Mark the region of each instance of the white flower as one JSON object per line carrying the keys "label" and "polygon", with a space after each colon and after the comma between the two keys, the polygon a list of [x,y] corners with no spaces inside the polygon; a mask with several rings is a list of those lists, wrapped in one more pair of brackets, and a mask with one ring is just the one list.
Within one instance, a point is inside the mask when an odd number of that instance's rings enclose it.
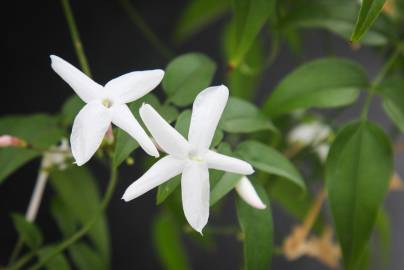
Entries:
{"label": "white flower", "polygon": [[81,110],[75,118],[70,139],[73,156],[79,166],[87,162],[93,155],[99,147],[108,128],[112,122],[132,136],[148,154],[157,157],[159,156],[158,151],[151,140],[134,117],[126,103],[136,100],[145,95],[155,88],[160,82],[164,75],[164,71],[160,70],[140,71],[132,72],[125,74],[110,81],[104,86],[102,86],[92,80],[76,68],[59,57],[51,55],[51,65],[54,71],[71,86],[76,93],[83,101],[87,103]]}
{"label": "white flower", "polygon": [[60,145],[56,146],[51,146],[50,151],[46,151],[44,154],[41,167],[47,169],[52,168],[50,167],[56,166],[58,169],[63,170],[67,167],[65,162],[66,160],[67,159],[71,157],[70,152],[70,148],[68,144],[67,138],[63,138],[61,141]]}
{"label": "white flower", "polygon": [[188,141],[176,130],[172,127],[148,104],[143,105],[140,109],[142,119],[158,144],[168,155],[158,161],[141,177],[127,188],[123,196],[124,201],[132,200],[177,175],[182,174],[181,184],[183,209],[185,216],[189,223],[199,233],[207,223],[209,215],[209,200],[210,196],[209,175],[209,168],[245,175],[253,174],[254,170],[251,165],[244,161],[208,150],[220,118],[227,102],[229,92],[226,86],[210,87],[199,93],[194,102],[188,137]]}
{"label": "white flower", "polygon": [[246,203],[255,208],[260,209],[264,209],[267,207],[266,206],[262,201],[255,190],[254,187],[250,181],[246,176],[243,176],[240,180],[235,187],[236,190],[239,195]]}
{"label": "white flower", "polygon": [[315,147],[315,149],[314,149],[320,160],[320,161],[324,163],[326,160],[330,149],[330,145],[327,143],[323,143]]}
{"label": "white flower", "polygon": [[287,140],[289,144],[297,144],[303,146],[314,145],[319,143],[327,139],[331,133],[331,129],[327,126],[319,122],[312,122],[310,123],[304,123],[297,126],[289,132]]}

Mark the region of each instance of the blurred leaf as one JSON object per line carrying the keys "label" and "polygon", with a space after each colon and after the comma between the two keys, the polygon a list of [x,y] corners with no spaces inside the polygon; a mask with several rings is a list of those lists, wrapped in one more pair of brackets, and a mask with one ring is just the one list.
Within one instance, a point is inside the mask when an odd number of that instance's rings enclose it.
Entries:
{"label": "blurred leaf", "polygon": [[[93,177],[86,167],[77,167],[75,166],[63,171],[52,171],[51,176],[51,183],[57,194],[60,198],[60,201],[71,215],[81,224],[85,224],[88,220],[92,218],[98,210],[100,206],[100,199],[98,190]],[[110,256],[109,239],[108,229],[105,215],[104,213],[97,221],[89,232],[89,236],[96,249],[100,254],[104,261],[104,264],[108,265]]]}
{"label": "blurred leaf", "polygon": [[63,124],[67,126],[68,125],[72,124],[76,116],[79,112],[85,105],[85,101],[84,103],[77,95],[73,95],[66,100],[62,107],[61,116],[61,120]]}
{"label": "blurred leaf", "polygon": [[244,236],[244,270],[266,270],[270,268],[272,253],[273,233],[272,214],[270,208],[270,203],[266,193],[263,188],[259,186],[255,186],[256,190],[263,202],[268,207],[262,210],[253,208],[240,199],[237,200],[237,214],[241,229]]}
{"label": "blurred leaf", "polygon": [[305,183],[303,179],[292,163],[284,156],[276,150],[262,143],[255,141],[245,141],[239,145],[236,152],[244,159],[253,165],[256,169],[272,174],[284,177],[289,180],[295,184],[303,190],[307,189],[306,188]]}
{"label": "blurred leaf", "polygon": [[[47,270],[69,270],[71,269],[67,260],[63,254],[59,252],[59,254],[55,256],[51,259],[45,264]],[[56,246],[47,246],[39,251],[39,261],[43,260],[43,258],[46,258],[49,254],[53,253],[56,248]]]}
{"label": "blurred leaf", "polygon": [[381,85],[380,91],[383,97],[383,108],[390,118],[401,131],[404,132],[404,89],[403,87],[404,83],[404,79],[396,79],[387,81]]}
{"label": "blurred leaf", "polygon": [[174,35],[177,42],[181,42],[188,38],[215,20],[226,12],[229,8],[229,0],[223,0],[219,1],[215,0],[191,0],[189,2],[181,15],[179,20],[177,24],[176,30]]}
{"label": "blurred leaf", "polygon": [[178,106],[185,106],[192,103],[199,92],[209,86],[213,78],[216,68],[216,64],[209,58],[203,54],[197,53],[189,53],[177,57],[168,64],[162,84],[163,88],[171,102]]}
{"label": "blurred leaf", "polygon": [[362,37],[368,30],[372,25],[381,12],[385,2],[385,0],[361,0],[361,6],[358,18],[354,29],[351,38],[352,42],[359,42]]}
{"label": "blurred leaf", "polygon": [[171,216],[167,213],[162,212],[158,216],[154,221],[153,232],[153,237],[154,245],[157,250],[161,263],[164,269],[169,270],[181,270],[190,269],[188,259],[184,248],[181,241],[181,237],[178,225],[177,226]]}
{"label": "blurred leaf", "polygon": [[236,28],[234,41],[236,45],[234,50],[230,58],[230,65],[233,67],[237,67],[241,62],[255,40],[268,18],[273,15],[275,11],[276,1],[274,0],[233,0],[235,19]]}
{"label": "blurred leaf", "polygon": [[302,65],[287,75],[277,86],[269,98],[264,107],[267,113],[274,117],[285,113],[289,113],[298,109],[305,109],[313,107],[325,108],[343,106],[354,102],[357,98],[359,93],[359,89],[367,87],[369,84],[366,73],[360,65],[347,59],[323,58]]}
{"label": "blurred leaf", "polygon": [[76,231],[79,223],[72,212],[68,210],[68,205],[65,204],[60,196],[55,196],[52,198],[50,211],[59,228],[62,233],[63,237],[68,237],[74,234]]}
{"label": "blurred leaf", "polygon": [[265,130],[277,131],[276,127],[272,123],[272,122],[259,112],[258,108],[253,104],[238,98],[230,98],[228,103],[225,109],[220,122],[218,126],[224,130],[224,131],[232,133],[245,133],[254,132],[258,131]]}
{"label": "blurred leaf", "polygon": [[42,245],[43,241],[43,237],[41,232],[39,229],[34,223],[27,221],[25,217],[19,214],[12,214],[12,216],[13,222],[15,227],[18,232],[19,236],[25,244],[33,250],[37,249]]}
{"label": "blurred leaf", "polygon": [[[177,118],[178,112],[176,108],[170,105],[161,105],[159,101],[156,96],[152,94],[149,94],[144,97],[130,104],[129,107],[132,112],[142,126],[142,121],[139,112],[139,108],[143,103],[147,103],[151,105],[161,114],[164,119],[170,123]],[[119,166],[122,162],[126,160],[133,151],[139,147],[139,144],[131,136],[121,129],[118,129],[116,135],[116,145],[114,153],[114,166]]]}
{"label": "blurred leaf", "polygon": [[69,251],[74,262],[78,269],[83,270],[91,270],[95,269],[100,270],[104,270],[108,269],[108,266],[104,264],[102,256],[101,256],[94,251],[89,245],[83,242],[79,242],[69,247]]}
{"label": "blurred leaf", "polygon": [[379,242],[378,240],[379,248],[380,246],[379,251],[381,259],[380,269],[389,269],[389,263],[391,256],[391,224],[390,219],[387,212],[382,208],[381,208],[378,215],[376,220],[375,227],[378,236]]}
{"label": "blurred leaf", "polygon": [[222,198],[234,188],[240,180],[242,176],[240,175],[226,172],[223,175],[217,183],[212,187],[210,195],[210,206],[212,206]]}
{"label": "blurred leaf", "polygon": [[[303,0],[295,0],[288,11],[281,19],[281,26],[285,29],[293,27],[306,28],[321,28],[335,33],[347,40],[349,40],[355,23],[356,14],[358,10],[358,4],[356,1],[348,0],[313,0],[309,1]],[[391,30],[384,26],[376,29],[376,27],[365,35],[363,39],[363,43],[368,45],[379,46],[386,44],[387,40],[387,32]]]}
{"label": "blurred leaf", "polygon": [[[57,120],[55,117],[43,114],[31,115],[5,116],[0,119],[0,135],[6,134],[18,137],[37,148],[46,149],[60,140],[64,133],[64,130],[58,126]],[[0,148],[0,183],[4,181],[7,176],[8,176],[20,167],[29,161],[41,155],[40,151],[35,151],[30,149],[20,148]]]}
{"label": "blurred leaf", "polygon": [[378,126],[369,122],[350,123],[339,132],[331,147],[326,166],[326,178],[329,201],[334,219],[337,234],[343,253],[346,270],[356,269],[359,260],[368,242],[380,208],[389,185],[389,181],[393,171],[393,159],[391,146],[388,138]]}

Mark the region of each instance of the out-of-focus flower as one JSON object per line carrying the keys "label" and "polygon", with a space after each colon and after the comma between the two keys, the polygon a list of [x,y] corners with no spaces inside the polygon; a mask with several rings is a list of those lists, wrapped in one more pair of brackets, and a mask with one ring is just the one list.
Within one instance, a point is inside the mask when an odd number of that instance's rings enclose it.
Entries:
{"label": "out-of-focus flower", "polygon": [[236,190],[239,195],[246,203],[255,208],[260,209],[265,209],[266,205],[261,200],[249,179],[245,176],[243,176],[240,180],[235,187]]}
{"label": "out-of-focus flower", "polygon": [[54,71],[71,86],[76,93],[86,104],[77,115],[74,121],[70,140],[73,156],[79,166],[87,162],[93,155],[99,147],[111,123],[111,122],[131,135],[148,154],[157,157],[159,156],[158,151],[151,140],[135,118],[126,104],[127,103],[137,100],[151,91],[160,83],[164,75],[164,71],[160,70],[140,71],[132,72],[125,74],[110,81],[104,86],[102,86],[92,80],[79,70],[59,57],[51,55],[51,65]]}
{"label": "out-of-focus flower", "polygon": [[67,166],[66,161],[67,159],[71,158],[70,149],[67,139],[63,138],[59,146],[53,146],[46,152],[45,153],[43,158],[41,167],[45,169],[45,170],[55,166],[56,167],[60,170],[64,170]]}
{"label": "out-of-focus flower", "polygon": [[330,145],[327,143],[323,143],[315,147],[315,149],[314,150],[318,156],[320,160],[320,161],[324,163],[326,160],[330,149]]}
{"label": "out-of-focus flower", "polygon": [[290,131],[287,138],[289,144],[296,144],[305,147],[310,145],[314,145],[320,143],[325,140],[329,137],[331,133],[331,129],[327,126],[319,122],[311,122],[309,123],[304,123],[297,126]]}
{"label": "out-of-focus flower", "polygon": [[176,130],[172,127],[148,104],[144,104],[140,109],[141,118],[153,136],[156,142],[168,155],[158,161],[142,176],[127,188],[122,198],[126,201],[131,200],[158,186],[177,175],[182,174],[181,182],[183,210],[186,218],[191,226],[197,231],[201,233],[208,220],[210,191],[209,182],[209,168],[245,175],[253,174],[254,170],[250,164],[244,161],[209,150],[215,131],[228,99],[228,88],[222,85],[208,88],[198,94],[194,102],[188,137],[188,141]]}
{"label": "out-of-focus flower", "polygon": [[0,148],[5,147],[24,147],[28,144],[25,141],[17,137],[9,135],[1,135],[0,138]]}
{"label": "out-of-focus flower", "polygon": [[404,191],[404,186],[403,181],[396,171],[391,178],[389,187],[390,191]]}

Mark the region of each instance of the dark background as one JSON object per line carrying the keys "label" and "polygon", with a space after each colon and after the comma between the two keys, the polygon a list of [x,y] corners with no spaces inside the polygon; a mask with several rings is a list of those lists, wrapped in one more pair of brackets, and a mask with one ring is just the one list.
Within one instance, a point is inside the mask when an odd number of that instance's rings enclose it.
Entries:
{"label": "dark background", "polygon": [[[59,1],[16,1],[2,8],[7,17],[3,55],[5,72],[1,91],[0,108],[1,115],[43,112],[56,113],[66,98],[74,93],[55,73],[51,72],[49,54],[57,54],[74,65],[79,67]],[[132,23],[118,2],[110,0],[100,1],[76,1],[71,2],[94,79],[102,84],[115,77],[130,71],[160,68],[164,69],[167,62],[145,39],[141,32]],[[122,169],[120,180],[108,211],[108,215],[112,242],[112,269],[161,269],[155,252],[152,245],[151,228],[154,214],[160,210],[155,204],[155,191],[151,192],[130,203],[124,203],[119,199],[126,187],[142,173],[134,167]],[[25,212],[34,185],[38,162],[33,162],[11,176],[0,188],[0,265],[6,263],[17,236],[8,217],[11,212]],[[322,42],[327,38],[338,56],[350,57],[360,62],[368,69],[370,76],[374,76],[382,60],[375,52],[369,49],[354,51],[342,40],[321,31],[307,32],[304,43],[304,59],[311,59],[325,55]],[[218,244],[214,252],[207,252],[186,242],[193,269],[239,269],[242,259],[242,248],[239,242],[230,237],[217,237]],[[132,3],[151,27],[165,43],[171,44],[171,34],[179,15],[186,4],[185,0],[160,1],[156,0],[137,0]],[[199,51],[207,54],[220,64],[214,84],[222,83],[221,79],[225,69],[220,56],[221,27],[226,17],[194,37],[188,42],[178,48],[173,47],[177,54],[192,51]],[[385,204],[392,219],[392,263],[390,269],[399,270],[404,264],[404,213],[404,193],[389,194]],[[260,88],[260,96],[266,96],[276,83],[299,62],[286,48],[282,48],[280,55],[272,67],[267,71]],[[287,262],[280,256],[273,256],[273,269],[326,269],[312,259],[303,258],[295,262]],[[48,208],[49,194],[46,194],[37,221],[46,233],[47,240],[56,242],[59,238],[59,234],[53,222],[44,210]],[[275,238],[278,243],[282,237],[290,231],[294,220],[282,212],[280,208],[274,205]],[[237,223],[232,200],[228,198],[227,205],[228,213],[217,220],[211,220],[211,224],[224,223]],[[371,112],[371,118],[382,124],[388,129],[391,125],[381,111],[378,103],[374,102]],[[100,182],[100,188],[104,189],[109,173],[104,169],[92,163],[96,175]],[[340,118],[341,121],[358,115],[359,105],[344,113]],[[395,162],[402,176],[404,176],[403,164],[404,158]]]}

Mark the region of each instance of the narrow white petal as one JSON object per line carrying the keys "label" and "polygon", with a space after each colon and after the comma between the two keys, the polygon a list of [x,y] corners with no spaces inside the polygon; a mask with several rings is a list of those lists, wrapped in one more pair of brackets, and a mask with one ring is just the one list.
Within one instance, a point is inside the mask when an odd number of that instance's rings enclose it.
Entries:
{"label": "narrow white petal", "polygon": [[191,226],[193,228],[201,234],[202,230],[207,223],[209,216],[209,201],[210,197],[209,176],[208,168],[205,163],[192,162],[188,162],[184,168],[181,181],[182,197],[182,201],[184,213],[187,220]]}
{"label": "narrow white petal", "polygon": [[258,195],[254,187],[250,181],[247,177],[243,176],[238,183],[235,188],[240,197],[247,203],[251,206],[258,209],[264,209],[267,207],[266,206],[262,201]]}
{"label": "narrow white petal", "polygon": [[140,109],[140,114],[143,121],[150,132],[153,136],[157,143],[163,150],[171,155],[180,158],[186,158],[188,154],[189,150],[189,144],[180,133],[171,126],[155,111],[153,107],[148,104],[144,104]]}
{"label": "narrow white petal", "polygon": [[156,87],[161,81],[164,75],[164,71],[157,69],[158,70],[141,71],[137,71],[128,73],[114,79],[108,82],[105,86],[107,92],[116,98],[113,99],[121,103],[128,103],[138,99],[142,97],[148,93]]}
{"label": "narrow white petal", "polygon": [[130,185],[126,190],[122,198],[124,201],[129,201],[138,197],[161,184],[174,177],[181,173],[183,169],[185,161],[177,159],[169,155],[162,158],[158,161],[142,176],[137,180]]}
{"label": "narrow white petal", "polygon": [[143,129],[139,123],[134,117],[127,105],[123,104],[124,105],[119,105],[111,107],[112,113],[112,121],[114,124],[122,129],[134,138],[144,150],[147,153],[152,156],[156,157],[160,156],[159,155],[158,151],[152,141]]}
{"label": "narrow white petal", "polygon": [[191,145],[195,145],[199,149],[208,149],[212,140],[219,121],[227,102],[228,98],[229,92],[226,86],[222,85],[208,88],[199,93],[194,102],[193,105],[191,121],[188,135],[188,139]]}
{"label": "narrow white petal", "polygon": [[220,170],[222,170],[228,172],[246,175],[249,175],[255,172],[252,166],[248,163],[242,160],[232,157],[228,156],[209,150],[206,154],[205,158],[209,168]]}
{"label": "narrow white petal", "polygon": [[98,102],[91,102],[83,107],[74,120],[72,131],[70,139],[73,157],[75,158],[77,165],[81,166],[90,159],[99,147],[108,128],[111,122],[110,112]]}
{"label": "narrow white petal", "polygon": [[82,72],[78,69],[58,56],[51,55],[51,67],[65,82],[69,84],[80,98],[87,103],[95,99],[103,90],[102,86],[95,82]]}

